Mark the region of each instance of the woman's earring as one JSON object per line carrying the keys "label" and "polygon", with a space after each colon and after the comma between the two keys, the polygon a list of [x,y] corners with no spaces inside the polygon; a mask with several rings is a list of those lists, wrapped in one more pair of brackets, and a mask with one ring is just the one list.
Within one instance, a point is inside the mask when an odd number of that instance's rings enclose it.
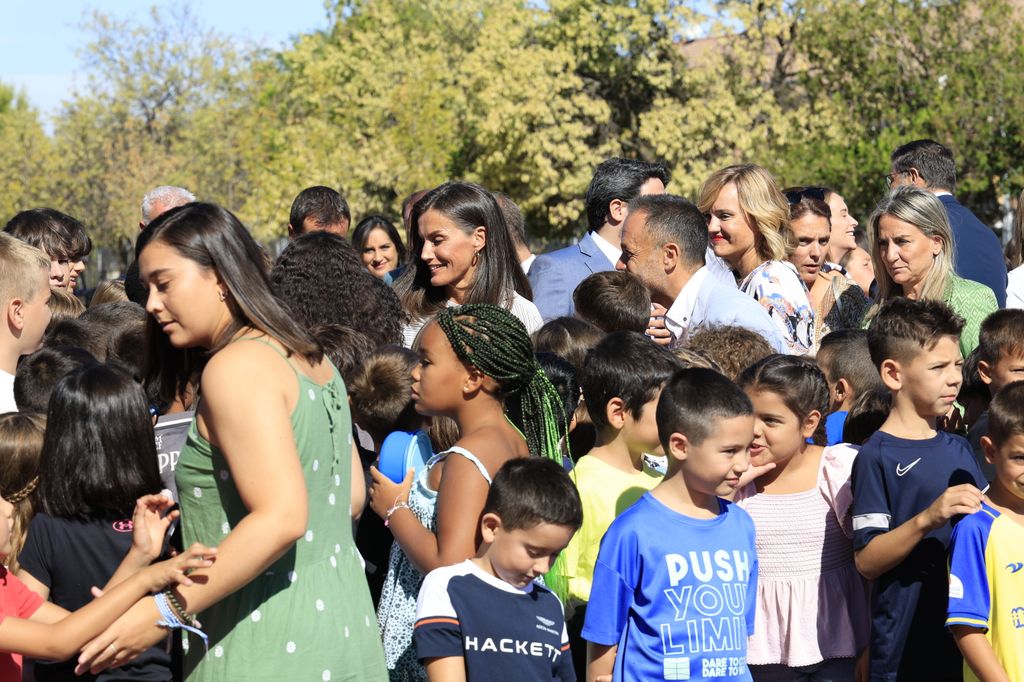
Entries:
{"label": "woman's earring", "polygon": [[479,259],[479,255],[480,253],[479,251],[475,251],[473,257],[471,261],[471,266],[476,267],[478,263]]}
{"label": "woman's earring", "polygon": [[220,289],[219,294],[219,300],[221,301],[225,301],[226,299],[226,295],[224,291]]}

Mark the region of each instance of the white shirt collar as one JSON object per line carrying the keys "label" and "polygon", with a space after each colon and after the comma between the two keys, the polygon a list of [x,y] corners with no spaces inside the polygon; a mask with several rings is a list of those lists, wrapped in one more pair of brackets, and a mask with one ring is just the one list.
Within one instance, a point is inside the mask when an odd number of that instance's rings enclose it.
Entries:
{"label": "white shirt collar", "polygon": [[665,315],[666,328],[672,332],[676,343],[685,341],[699,292],[709,272],[706,266],[703,266],[695,272],[684,286]]}
{"label": "white shirt collar", "polygon": [[595,231],[590,233],[594,242],[602,252],[606,256],[613,267],[621,259],[621,250],[602,237]]}
{"label": "white shirt collar", "polygon": [[525,274],[528,274],[531,266],[537,256],[535,254],[531,254],[528,258],[521,262],[521,267]]}
{"label": "white shirt collar", "polygon": [[952,196],[952,193],[948,191],[942,190],[938,191],[933,192],[935,196],[939,197],[944,196]]}

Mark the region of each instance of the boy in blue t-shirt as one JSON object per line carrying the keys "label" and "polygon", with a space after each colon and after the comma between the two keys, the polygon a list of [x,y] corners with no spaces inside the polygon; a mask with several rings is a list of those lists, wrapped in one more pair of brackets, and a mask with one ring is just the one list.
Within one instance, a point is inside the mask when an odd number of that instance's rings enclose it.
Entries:
{"label": "boy in blue t-shirt", "polygon": [[994,465],[995,475],[988,493],[989,504],[983,505],[982,511],[964,518],[954,529],[952,533],[947,627],[951,629],[965,660],[964,679],[970,682],[978,680],[1024,680],[1024,531],[1024,382],[1018,380],[998,392],[989,407],[988,434],[980,439],[990,465]]}
{"label": "boy in blue t-shirt", "polygon": [[533,581],[548,572],[582,522],[583,514],[579,496],[565,469],[551,459],[523,458],[508,461],[493,478],[480,522],[482,544],[477,556],[456,565],[433,570],[425,577],[417,602],[414,644],[431,682],[467,681],[516,682],[523,680],[576,681],[561,602],[551,591]]}
{"label": "boy in blue t-shirt", "polygon": [[840,329],[829,333],[821,339],[815,360],[827,380],[830,397],[830,406],[825,425],[827,446],[843,442],[843,430],[848,412],[859,396],[882,385],[870,355],[867,330],[857,329]]}
{"label": "boy in blue t-shirt", "polygon": [[746,644],[754,626],[757,567],[753,522],[744,510],[720,498],[733,495],[749,463],[749,447],[753,437],[754,418],[750,399],[732,381],[712,370],[693,368],[678,371],[663,389],[656,412],[659,436],[668,459],[668,472],[662,482],[612,522],[600,545],[582,637],[588,641],[588,680],[611,675],[613,680],[751,680],[746,662]]}
{"label": "boy in blue t-shirt", "polygon": [[900,296],[882,305],[869,330],[869,348],[882,380],[893,396],[890,414],[880,429],[863,443],[852,471],[854,548],[857,568],[865,578],[876,580],[872,596],[872,629],[870,647],[870,681],[898,680],[961,681],[962,660],[955,644],[944,627],[947,592],[946,554],[954,517],[979,511],[985,482],[966,439],[935,429],[935,420],[951,411],[962,381],[959,339],[964,321],[939,301],[915,301]]}

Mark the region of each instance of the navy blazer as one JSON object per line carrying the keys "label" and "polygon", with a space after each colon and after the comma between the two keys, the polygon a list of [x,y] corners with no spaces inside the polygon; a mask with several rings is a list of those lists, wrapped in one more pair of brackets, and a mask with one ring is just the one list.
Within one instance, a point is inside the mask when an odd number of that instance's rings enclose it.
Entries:
{"label": "navy blazer", "polygon": [[544,322],[563,316],[572,316],[575,310],[572,296],[575,289],[586,277],[597,272],[613,270],[614,266],[594,241],[592,234],[588,232],[577,244],[546,254],[538,255],[531,266],[528,276],[533,292],[533,301],[539,311]]}
{"label": "navy blazer", "polygon": [[956,273],[960,276],[983,284],[991,288],[995,295],[1000,308],[1006,307],[1007,272],[1000,242],[993,231],[985,225],[968,209],[962,205],[951,195],[939,195],[939,199],[945,206],[952,229],[955,258],[954,265]]}

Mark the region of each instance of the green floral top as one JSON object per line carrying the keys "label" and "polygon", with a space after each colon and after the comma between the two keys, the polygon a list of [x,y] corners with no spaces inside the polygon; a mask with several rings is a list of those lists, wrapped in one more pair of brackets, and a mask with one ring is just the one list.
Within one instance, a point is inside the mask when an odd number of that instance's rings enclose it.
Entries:
{"label": "green floral top", "polygon": [[959,315],[964,318],[965,324],[960,337],[960,347],[962,355],[966,358],[977,346],[979,341],[980,326],[987,316],[998,309],[998,304],[994,294],[990,288],[983,284],[962,278],[954,274],[951,278],[943,300]]}

